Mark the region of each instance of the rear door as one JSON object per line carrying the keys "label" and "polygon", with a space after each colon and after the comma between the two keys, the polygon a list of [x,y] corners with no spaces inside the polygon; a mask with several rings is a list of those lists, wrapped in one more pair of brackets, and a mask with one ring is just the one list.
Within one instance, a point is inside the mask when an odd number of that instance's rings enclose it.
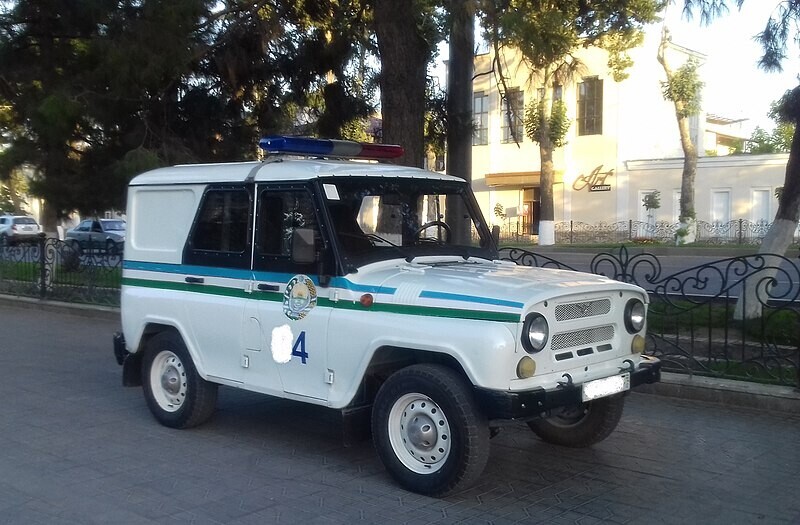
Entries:
{"label": "rear door", "polygon": [[185,246],[182,265],[185,317],[189,320],[195,350],[204,370],[211,376],[229,381],[241,382],[242,376],[243,317],[252,276],[251,272],[253,199],[252,185],[217,185],[206,189]]}

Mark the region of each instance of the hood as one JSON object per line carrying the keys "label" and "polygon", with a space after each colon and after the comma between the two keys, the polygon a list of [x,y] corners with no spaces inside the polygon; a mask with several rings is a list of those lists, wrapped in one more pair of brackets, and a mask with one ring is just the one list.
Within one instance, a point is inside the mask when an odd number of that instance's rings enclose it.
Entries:
{"label": "hood", "polygon": [[507,261],[490,261],[472,258],[468,259],[417,258],[411,263],[394,261],[377,263],[360,268],[358,273],[348,276],[348,280],[359,289],[372,291],[379,294],[380,301],[397,304],[479,310],[521,314],[534,304],[554,297],[612,290],[641,290],[637,287],[602,276],[572,271],[519,266]]}

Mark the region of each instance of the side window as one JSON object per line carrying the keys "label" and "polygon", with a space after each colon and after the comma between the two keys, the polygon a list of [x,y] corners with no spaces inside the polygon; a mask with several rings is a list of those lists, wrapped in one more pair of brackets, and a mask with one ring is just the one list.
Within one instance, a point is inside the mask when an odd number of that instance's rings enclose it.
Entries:
{"label": "side window", "polygon": [[264,189],[259,194],[256,228],[255,269],[260,270],[283,272],[296,272],[315,273],[315,264],[300,265],[291,261],[293,236],[296,229],[313,229],[317,250],[322,249],[319,225],[314,202],[310,193],[304,189],[293,189],[284,190]]}
{"label": "side window", "polygon": [[206,191],[197,214],[184,251],[184,260],[186,264],[241,268],[249,268],[250,257],[251,207],[252,203],[251,192],[245,188],[213,188]]}

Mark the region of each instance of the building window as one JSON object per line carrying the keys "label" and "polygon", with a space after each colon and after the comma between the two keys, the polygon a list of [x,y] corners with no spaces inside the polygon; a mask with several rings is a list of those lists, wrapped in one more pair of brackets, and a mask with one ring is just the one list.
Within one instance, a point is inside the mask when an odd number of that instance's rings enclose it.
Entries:
{"label": "building window", "polygon": [[772,218],[770,212],[771,195],[769,189],[752,189],[751,208],[751,220],[756,223],[769,223]]}
{"label": "building window", "polygon": [[473,135],[473,145],[484,145],[488,144],[489,101],[488,95],[483,92],[478,92],[474,94],[473,105],[474,130]]}
{"label": "building window", "polygon": [[731,202],[729,190],[712,190],[711,222],[717,225],[726,224],[730,221],[730,206]]}
{"label": "building window", "polygon": [[602,134],[603,85],[603,80],[600,79],[596,78],[587,78],[582,82],[578,84],[577,118],[578,130],[578,135],[591,135]]}
{"label": "building window", "polygon": [[522,91],[517,88],[511,88],[505,95],[502,106],[502,143],[522,142],[523,138],[524,96]]}

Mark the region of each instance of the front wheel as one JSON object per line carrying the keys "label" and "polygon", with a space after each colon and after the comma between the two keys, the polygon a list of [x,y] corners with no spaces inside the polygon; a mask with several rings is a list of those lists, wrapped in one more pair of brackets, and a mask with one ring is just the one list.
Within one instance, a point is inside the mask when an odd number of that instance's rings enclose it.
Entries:
{"label": "front wheel", "polygon": [[182,340],[176,332],[168,331],[154,336],[147,344],[142,364],[143,389],[148,406],[155,418],[163,425],[173,428],[189,428],[200,424],[208,420],[216,409],[217,385],[204,380],[198,373]]}
{"label": "front wheel", "polygon": [[542,440],[552,444],[576,448],[588,447],[605,439],[614,431],[622,415],[624,406],[624,393],[599,399],[571,407],[564,407],[555,412],[548,418],[532,420],[527,424]]}
{"label": "front wheel", "polygon": [[470,390],[460,375],[445,366],[422,364],[409,366],[391,375],[381,387],[373,404],[372,422],[374,443],[384,465],[396,481],[406,489],[425,495],[442,496],[467,486],[476,481],[485,468],[489,452],[489,435],[486,418],[477,407]]}

